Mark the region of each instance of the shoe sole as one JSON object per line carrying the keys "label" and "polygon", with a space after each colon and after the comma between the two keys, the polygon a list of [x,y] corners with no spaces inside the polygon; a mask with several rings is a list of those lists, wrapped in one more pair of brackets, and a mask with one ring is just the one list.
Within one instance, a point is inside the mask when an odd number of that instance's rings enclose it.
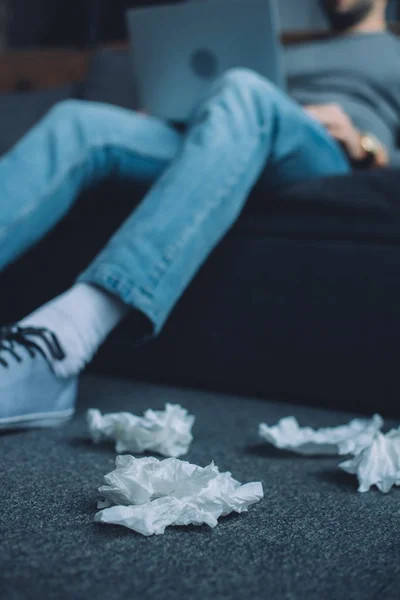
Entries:
{"label": "shoe sole", "polygon": [[[74,407],[59,411],[31,413],[4,418],[0,418],[0,431],[25,429],[58,427],[69,421],[73,416],[75,412],[75,408]],[[59,399],[66,403],[74,404],[73,400],[69,400],[70,395],[72,399],[76,396],[77,382],[75,381],[61,392]]]}
{"label": "shoe sole", "polygon": [[74,416],[74,410],[72,409],[66,411],[47,413],[39,413],[1,419],[0,420],[0,431],[4,430],[37,428],[56,427],[68,422]]}

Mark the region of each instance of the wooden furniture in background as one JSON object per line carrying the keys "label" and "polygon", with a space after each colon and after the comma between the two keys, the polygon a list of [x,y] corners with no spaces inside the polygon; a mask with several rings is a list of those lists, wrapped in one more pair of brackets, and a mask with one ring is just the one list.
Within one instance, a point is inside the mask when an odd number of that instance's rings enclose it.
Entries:
{"label": "wooden furniture in background", "polygon": [[26,91],[56,87],[63,84],[79,81],[84,79],[93,50],[83,51],[66,49],[64,50],[57,49],[53,50],[11,51],[0,53],[0,93],[15,91]]}

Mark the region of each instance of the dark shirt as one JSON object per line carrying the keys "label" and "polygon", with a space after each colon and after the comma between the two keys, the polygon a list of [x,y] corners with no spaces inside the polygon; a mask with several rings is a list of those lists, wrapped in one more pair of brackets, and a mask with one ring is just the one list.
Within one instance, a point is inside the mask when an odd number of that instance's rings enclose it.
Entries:
{"label": "dark shirt", "polygon": [[339,36],[325,40],[300,44],[285,49],[285,63],[288,80],[289,94],[302,105],[334,103],[338,103],[350,117],[360,131],[374,134],[387,148],[390,155],[391,163],[400,165],[400,152],[398,148],[400,129],[400,40],[387,31],[376,33],[365,33]]}

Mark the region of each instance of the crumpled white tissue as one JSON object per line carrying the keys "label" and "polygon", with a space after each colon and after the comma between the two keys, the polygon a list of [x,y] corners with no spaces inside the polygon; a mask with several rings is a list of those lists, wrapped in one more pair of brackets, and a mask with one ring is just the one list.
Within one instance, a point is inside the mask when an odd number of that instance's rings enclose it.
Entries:
{"label": "crumpled white tissue", "polygon": [[97,522],[122,525],[146,536],[163,534],[168,525],[197,525],[206,524],[213,528],[218,524],[218,518],[229,514],[234,511],[239,513],[247,511],[249,506],[259,501],[264,496],[261,482],[254,482],[242,485],[232,477],[230,472],[220,473],[218,467],[212,463],[205,468],[174,458],[160,460],[150,457],[137,459],[128,455],[116,457],[116,469],[104,477],[106,485],[99,487],[99,493],[106,500],[97,504],[101,510],[94,516]]}
{"label": "crumpled white tissue", "polygon": [[351,454],[356,455],[372,443],[377,433],[382,428],[383,420],[380,415],[375,414],[371,419],[354,419],[346,425],[335,427],[322,428],[315,430],[310,427],[300,427],[295,417],[282,418],[276,426],[269,426],[264,423],[259,424],[259,435],[266,441],[281,449],[286,449],[304,455],[340,455]]}
{"label": "crumpled white tissue", "polygon": [[169,457],[176,457],[186,454],[193,439],[191,431],[195,418],[179,405],[174,405],[167,403],[164,411],[147,410],[142,418],[131,413],[125,412],[113,413],[102,415],[98,409],[90,409],[87,413],[87,422],[92,440],[97,443],[105,439],[110,439],[116,442],[115,449],[117,453],[129,452],[136,453],[141,453],[147,450]]}
{"label": "crumpled white tissue", "polygon": [[388,493],[394,485],[400,486],[400,428],[396,430],[391,430],[388,434],[377,433],[372,443],[359,454],[353,458],[340,464],[341,468],[349,473],[357,475],[359,483],[358,492],[367,492],[374,484],[382,493]]}

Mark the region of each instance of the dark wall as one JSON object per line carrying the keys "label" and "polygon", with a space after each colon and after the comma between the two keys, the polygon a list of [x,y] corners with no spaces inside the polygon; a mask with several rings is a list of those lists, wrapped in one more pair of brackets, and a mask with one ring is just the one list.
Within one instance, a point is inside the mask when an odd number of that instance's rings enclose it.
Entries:
{"label": "dark wall", "polygon": [[87,35],[89,20],[89,0],[70,0],[66,1],[40,0],[11,0],[9,8],[7,35],[7,45],[13,47],[46,46],[58,45],[83,44]]}
{"label": "dark wall", "polygon": [[[177,3],[188,0],[9,0],[9,17],[7,37],[7,44],[11,47],[50,46],[83,46],[101,43],[126,38],[124,15],[127,8],[132,7],[146,6],[169,3],[173,1]],[[400,17],[399,8],[400,0],[391,0],[389,7],[389,18],[393,20]],[[301,0],[292,0],[296,5]]]}
{"label": "dark wall", "polygon": [[[82,46],[126,38],[124,15],[127,8],[168,3],[172,0],[10,0],[7,39],[7,46],[12,47],[49,46]],[[174,0],[178,2],[185,0]]]}

